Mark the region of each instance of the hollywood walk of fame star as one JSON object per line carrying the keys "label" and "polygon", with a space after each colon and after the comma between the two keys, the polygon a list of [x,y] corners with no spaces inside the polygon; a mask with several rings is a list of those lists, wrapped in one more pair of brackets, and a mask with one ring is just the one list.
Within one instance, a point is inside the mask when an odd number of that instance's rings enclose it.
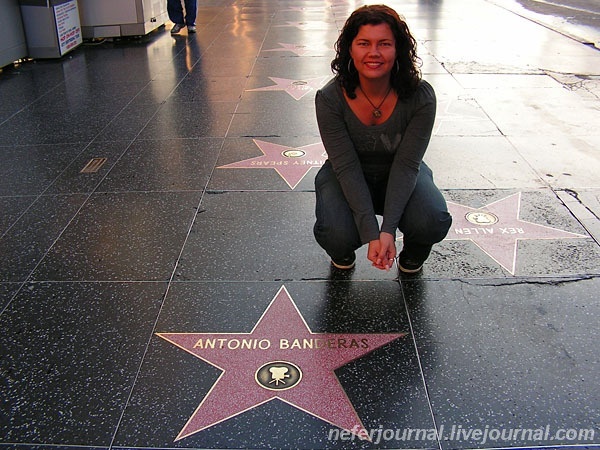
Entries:
{"label": "hollywood walk of fame star", "polygon": [[263,51],[268,52],[279,52],[288,51],[300,56],[306,55],[310,52],[310,48],[305,45],[290,44],[282,43],[278,43],[282,48],[268,49]]}
{"label": "hollywood walk of fame star", "polygon": [[278,399],[305,412],[352,433],[363,439],[369,439],[368,433],[334,372],[338,368],[386,344],[406,335],[406,333],[368,334],[344,334],[312,333],[286,289],[283,285],[250,333],[156,333],[162,338],[185,351],[223,371],[217,380],[178,435],[176,440],[182,439],[274,399]]}
{"label": "hollywood walk of fame star", "polygon": [[274,85],[247,90],[250,91],[284,91],[296,100],[299,100],[306,95],[319,89],[330,77],[328,76],[320,76],[322,77],[311,78],[304,80],[300,80],[272,77],[268,77],[277,84]]}
{"label": "hollywood walk of fame star", "polygon": [[291,189],[294,189],[309,171],[313,167],[321,167],[325,161],[326,153],[323,145],[321,142],[300,147],[290,147],[264,141],[257,140],[253,140],[264,155],[217,167],[219,168],[274,169],[286,182]]}
{"label": "hollywood walk of fame star", "polygon": [[304,31],[315,30],[328,30],[329,26],[331,25],[326,22],[316,21],[299,22],[288,21],[286,25],[274,25],[274,27],[295,27]]}
{"label": "hollywood walk of fame star", "polygon": [[290,52],[295,54],[298,56],[302,56],[320,51],[324,51],[329,50],[323,46],[319,47],[316,45],[310,45],[312,46],[304,45],[293,44],[283,43],[277,43],[282,47],[278,48],[263,50],[266,52]]}
{"label": "hollywood walk of fame star", "polygon": [[515,274],[518,240],[561,239],[588,238],[587,236],[525,221],[519,218],[521,199],[521,191],[502,199],[488,204],[481,208],[474,208],[448,201],[448,207],[453,219],[453,226],[445,240],[470,240],[511,274]]}
{"label": "hollywood walk of fame star", "polygon": [[288,8],[280,10],[280,12],[286,12],[290,11],[297,12],[319,12],[319,13],[323,12],[323,8],[313,7],[296,7],[292,6]]}

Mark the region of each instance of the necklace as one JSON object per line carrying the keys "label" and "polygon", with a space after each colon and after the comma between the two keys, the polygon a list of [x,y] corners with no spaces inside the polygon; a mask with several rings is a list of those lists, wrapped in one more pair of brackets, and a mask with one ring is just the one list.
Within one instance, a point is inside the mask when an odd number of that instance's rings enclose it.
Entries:
{"label": "necklace", "polygon": [[367,100],[371,105],[374,109],[373,108],[372,114],[374,118],[380,118],[382,114],[381,110],[380,109],[383,104],[391,91],[392,87],[390,86],[386,94],[383,99],[379,104],[377,107],[369,98],[359,85],[359,88]]}

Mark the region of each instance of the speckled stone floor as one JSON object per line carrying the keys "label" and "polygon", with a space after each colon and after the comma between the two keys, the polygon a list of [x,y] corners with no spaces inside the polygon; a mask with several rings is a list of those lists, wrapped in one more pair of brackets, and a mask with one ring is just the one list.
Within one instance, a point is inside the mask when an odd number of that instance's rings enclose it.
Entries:
{"label": "speckled stone floor", "polygon": [[[411,278],[370,268],[362,248],[356,269],[345,274],[335,271],[312,237],[315,174],[325,158],[314,115],[314,94],[329,78],[334,41],[348,14],[360,4],[347,1],[207,0],[199,5],[197,35],[169,35],[170,24],[143,38],[85,44],[58,60],[38,60],[2,70],[0,83],[0,449],[140,449],[144,448],[261,449],[367,449],[600,448],[600,368],[598,320],[600,313],[600,51],[485,0],[392,2],[417,37],[423,75],[436,89],[439,110],[427,159],[455,219],[448,237],[435,248],[422,273]],[[106,158],[96,173],[81,173],[93,158]]]}

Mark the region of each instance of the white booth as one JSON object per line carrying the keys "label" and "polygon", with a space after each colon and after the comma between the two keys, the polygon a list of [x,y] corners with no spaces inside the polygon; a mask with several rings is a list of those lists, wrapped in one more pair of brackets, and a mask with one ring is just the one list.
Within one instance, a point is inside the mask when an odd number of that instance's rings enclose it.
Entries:
{"label": "white booth", "polygon": [[168,19],[166,4],[166,0],[78,0],[79,6],[83,38],[101,38],[127,36],[140,36],[145,35],[165,24]]}

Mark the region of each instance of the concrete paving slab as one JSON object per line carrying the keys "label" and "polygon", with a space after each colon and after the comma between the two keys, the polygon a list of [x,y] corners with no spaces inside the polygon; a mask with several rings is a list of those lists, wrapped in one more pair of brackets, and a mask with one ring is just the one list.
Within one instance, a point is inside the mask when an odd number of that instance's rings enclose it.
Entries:
{"label": "concrete paving slab", "polygon": [[600,32],[598,25],[600,18],[597,2],[549,2],[502,0],[492,0],[493,3],[498,5],[521,16],[547,27],[581,42],[600,48]]}
{"label": "concrete paving slab", "polygon": [[600,225],[599,221],[600,213],[600,190],[560,190],[555,193],[565,205],[578,220],[592,237],[600,244]]}
{"label": "concrete paving slab", "polygon": [[548,74],[482,74],[474,73],[470,74],[459,73],[452,75],[463,88],[470,89],[486,89],[509,88],[554,88],[558,87],[557,81],[552,75]]}
{"label": "concrete paving slab", "polygon": [[468,136],[434,136],[425,157],[425,161],[432,168],[437,186],[443,189],[495,189],[518,188],[539,188],[545,185],[538,175],[506,138],[501,136]]}
{"label": "concrete paving slab", "polygon": [[504,88],[471,90],[471,94],[477,101],[503,134],[507,136],[533,136],[537,135],[550,136],[562,135],[587,136],[597,136],[599,132],[596,124],[600,122],[600,110],[577,95],[561,87],[554,88]]}
{"label": "concrete paving slab", "polygon": [[514,147],[520,156],[525,159],[544,183],[556,189],[569,189],[594,188],[600,186],[600,154],[598,150],[600,146],[600,135],[578,135],[561,134],[553,135],[508,136],[508,140]]}

